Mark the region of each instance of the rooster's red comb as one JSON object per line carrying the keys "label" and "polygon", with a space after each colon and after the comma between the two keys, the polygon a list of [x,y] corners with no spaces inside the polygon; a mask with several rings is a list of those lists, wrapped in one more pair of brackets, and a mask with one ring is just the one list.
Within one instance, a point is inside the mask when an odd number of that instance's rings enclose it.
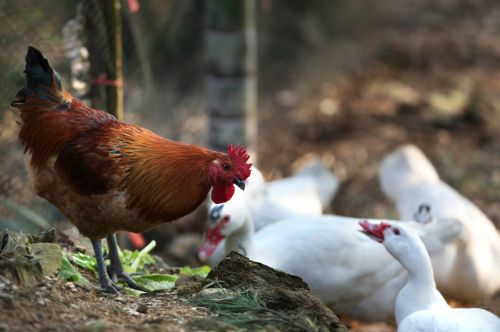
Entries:
{"label": "rooster's red comb", "polygon": [[250,157],[245,148],[240,146],[234,146],[230,144],[228,147],[228,154],[232,160],[238,176],[241,180],[245,180],[249,177],[251,172],[250,167],[251,169],[252,164],[247,162]]}

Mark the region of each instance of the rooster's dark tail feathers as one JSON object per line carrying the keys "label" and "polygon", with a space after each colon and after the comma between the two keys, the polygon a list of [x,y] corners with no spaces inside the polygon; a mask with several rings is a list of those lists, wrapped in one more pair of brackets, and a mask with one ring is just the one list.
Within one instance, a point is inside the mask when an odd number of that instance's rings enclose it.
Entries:
{"label": "rooster's dark tail feathers", "polygon": [[63,93],[60,76],[51,67],[48,61],[44,58],[42,53],[37,49],[31,46],[27,50],[25,72],[26,76],[26,86],[18,92],[11,106],[19,108],[26,104],[29,97],[33,97],[33,99],[43,103],[53,104],[61,104],[63,97]]}

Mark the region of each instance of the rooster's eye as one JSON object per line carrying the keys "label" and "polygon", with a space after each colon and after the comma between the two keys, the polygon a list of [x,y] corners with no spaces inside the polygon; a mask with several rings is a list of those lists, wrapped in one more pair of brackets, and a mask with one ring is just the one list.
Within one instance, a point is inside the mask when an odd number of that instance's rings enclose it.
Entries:
{"label": "rooster's eye", "polygon": [[225,162],[222,166],[225,171],[231,170],[230,169],[230,165],[226,163]]}
{"label": "rooster's eye", "polygon": [[400,235],[400,231],[397,229],[393,229],[393,233],[396,235]]}

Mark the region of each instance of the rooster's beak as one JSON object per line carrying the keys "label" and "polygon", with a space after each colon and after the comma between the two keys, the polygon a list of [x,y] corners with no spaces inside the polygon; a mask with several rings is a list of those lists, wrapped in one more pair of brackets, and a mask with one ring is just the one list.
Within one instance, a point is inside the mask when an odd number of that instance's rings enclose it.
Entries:
{"label": "rooster's beak", "polygon": [[244,190],[245,188],[245,182],[239,178],[235,178],[233,181],[233,183],[239,187],[240,189]]}

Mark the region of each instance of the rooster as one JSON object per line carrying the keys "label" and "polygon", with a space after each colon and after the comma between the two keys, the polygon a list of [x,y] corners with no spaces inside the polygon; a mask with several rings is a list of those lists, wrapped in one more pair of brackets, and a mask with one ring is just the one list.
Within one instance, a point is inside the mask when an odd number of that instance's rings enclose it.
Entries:
{"label": "rooster", "polygon": [[[20,90],[11,105],[20,110],[21,118],[20,140],[29,158],[30,178],[35,192],[55,205],[78,229],[85,236],[91,240],[95,254],[101,291],[118,294],[120,288],[114,283],[121,279],[132,288],[141,289],[124,271],[118,255],[118,249],[115,231],[145,232],[165,222],[172,221],[189,213],[199,206],[212,188],[211,197],[216,204],[226,202],[233,196],[235,184],[244,190],[244,181],[250,174],[249,156],[243,147],[229,145],[228,153],[211,151],[205,148],[165,139],[144,128],[119,121],[108,113],[87,107],[63,89],[59,75],[52,68],[39,50],[29,46],[26,58],[26,87]],[[107,270],[102,252],[101,241],[104,237],[108,242],[110,265]]]}

